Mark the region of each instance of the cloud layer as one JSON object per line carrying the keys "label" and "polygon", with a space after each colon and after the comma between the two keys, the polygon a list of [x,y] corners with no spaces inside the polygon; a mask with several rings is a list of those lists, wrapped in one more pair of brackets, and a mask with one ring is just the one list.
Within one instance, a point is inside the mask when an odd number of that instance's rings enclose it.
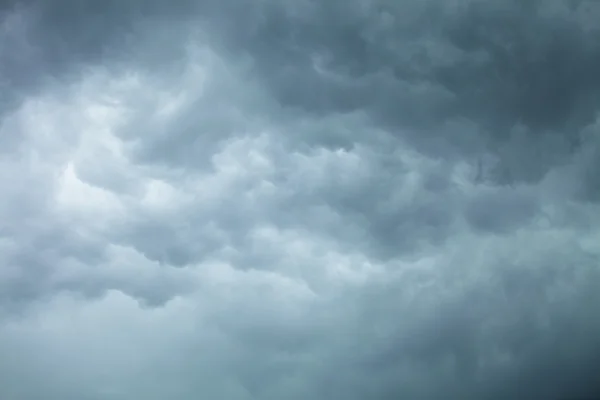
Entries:
{"label": "cloud layer", "polygon": [[572,399],[600,397],[600,313],[600,122],[597,111],[600,105],[600,2],[462,0],[393,2],[383,0],[281,1],[201,0],[170,3],[155,1],[66,1],[25,2],[0,10],[0,398],[5,399],[258,399]]}

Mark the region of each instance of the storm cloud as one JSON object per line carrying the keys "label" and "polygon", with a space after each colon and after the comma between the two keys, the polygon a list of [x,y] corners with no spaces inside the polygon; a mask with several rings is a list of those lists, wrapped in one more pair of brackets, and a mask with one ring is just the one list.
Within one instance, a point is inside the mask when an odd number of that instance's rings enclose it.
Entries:
{"label": "storm cloud", "polygon": [[0,398],[10,400],[241,399],[482,399],[600,399],[600,74],[600,3],[595,1],[431,0],[286,0],[78,1],[19,1],[0,6]]}

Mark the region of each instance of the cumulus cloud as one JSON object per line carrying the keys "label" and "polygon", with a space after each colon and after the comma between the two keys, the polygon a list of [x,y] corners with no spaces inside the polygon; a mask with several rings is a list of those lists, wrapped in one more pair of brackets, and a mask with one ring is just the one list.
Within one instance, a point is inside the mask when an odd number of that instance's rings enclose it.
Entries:
{"label": "cumulus cloud", "polygon": [[596,381],[600,373],[600,144],[600,46],[596,2],[470,0],[394,2],[382,0],[272,1],[95,1],[23,2],[0,10],[0,395],[2,399],[331,399],[571,399],[600,397]]}

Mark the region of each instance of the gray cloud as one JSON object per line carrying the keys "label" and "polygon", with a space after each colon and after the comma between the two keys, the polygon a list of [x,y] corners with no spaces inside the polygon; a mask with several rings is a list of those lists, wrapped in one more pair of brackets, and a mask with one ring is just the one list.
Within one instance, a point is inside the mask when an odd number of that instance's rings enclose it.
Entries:
{"label": "gray cloud", "polygon": [[596,381],[600,368],[599,270],[600,244],[598,157],[599,56],[597,18],[600,7],[595,2],[458,0],[393,3],[385,1],[205,1],[190,2],[28,2],[1,11],[0,72],[3,97],[0,113],[0,397],[8,399],[275,399],[337,398],[358,399],[434,399],[599,398]]}

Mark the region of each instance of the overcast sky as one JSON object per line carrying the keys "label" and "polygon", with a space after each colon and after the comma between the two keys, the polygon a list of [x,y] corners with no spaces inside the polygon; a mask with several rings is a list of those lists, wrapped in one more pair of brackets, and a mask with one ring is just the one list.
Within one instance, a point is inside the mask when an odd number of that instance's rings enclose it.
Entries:
{"label": "overcast sky", "polygon": [[600,5],[599,1],[539,0],[74,0],[28,1],[0,5],[0,399],[5,400],[437,400],[582,399],[600,397],[600,230]]}

